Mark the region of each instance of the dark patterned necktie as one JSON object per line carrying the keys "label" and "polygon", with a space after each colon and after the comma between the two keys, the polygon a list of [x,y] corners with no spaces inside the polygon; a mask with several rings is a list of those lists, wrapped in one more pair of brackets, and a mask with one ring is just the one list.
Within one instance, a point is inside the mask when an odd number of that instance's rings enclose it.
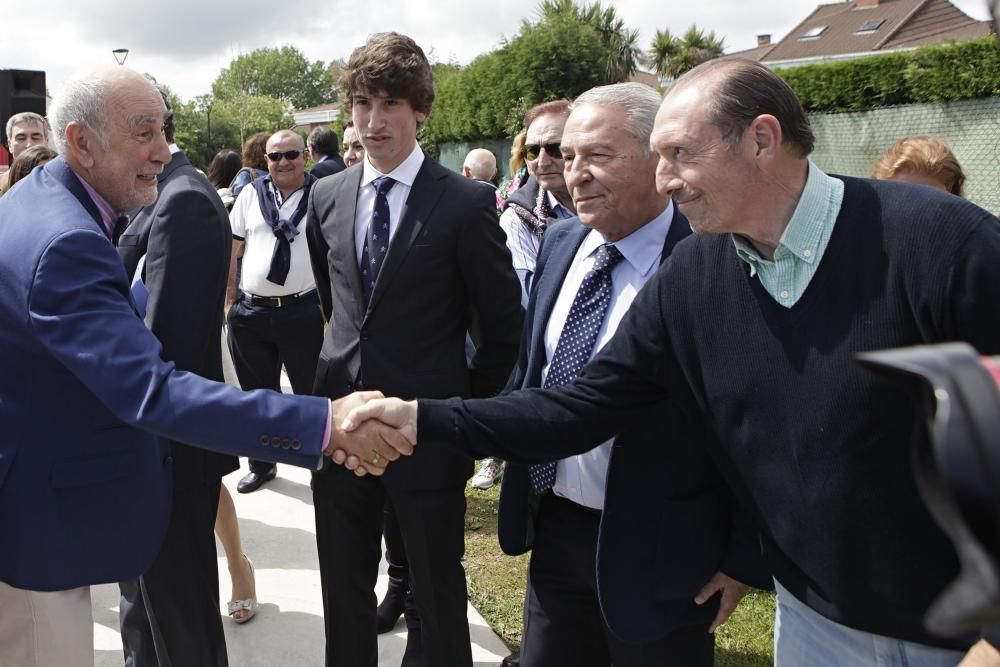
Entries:
{"label": "dark patterned necktie", "polygon": [[360,265],[361,276],[364,291],[365,303],[369,303],[377,277],[387,252],[390,232],[390,214],[387,194],[395,184],[395,180],[387,176],[382,176],[373,181],[376,193],[373,215],[366,234],[366,241],[363,247]]}
{"label": "dark patterned necktie", "polygon": [[129,218],[123,215],[118,217],[115,221],[111,235],[112,244],[117,247],[121,236],[128,226],[129,224]]}
{"label": "dark patterned necktie", "polygon": [[[593,267],[585,276],[573,302],[560,336],[542,388],[569,383],[575,379],[591,357],[612,297],[611,269],[624,257],[614,245],[605,243],[596,250]],[[551,488],[555,482],[557,462],[531,465],[529,471],[533,491],[540,495]]]}

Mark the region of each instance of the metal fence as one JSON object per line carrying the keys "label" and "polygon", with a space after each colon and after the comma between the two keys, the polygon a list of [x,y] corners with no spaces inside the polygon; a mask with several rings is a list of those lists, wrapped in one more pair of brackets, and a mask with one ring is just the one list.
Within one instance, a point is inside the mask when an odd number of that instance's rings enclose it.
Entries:
{"label": "metal fence", "polygon": [[810,120],[816,139],[816,148],[811,158],[823,171],[855,176],[868,176],[876,159],[899,138],[906,136],[934,136],[944,141],[953,150],[967,177],[965,195],[969,200],[994,213],[1000,213],[1000,96],[942,104],[916,104],[882,108],[863,112],[810,114]]}
{"label": "metal fence", "polygon": [[[943,104],[917,104],[848,113],[810,113],[810,120],[816,139],[816,148],[811,158],[826,172],[857,176],[868,176],[876,159],[899,138],[906,136],[936,136],[952,148],[967,177],[966,198],[994,213],[1000,213],[1000,97],[994,97]],[[460,172],[465,155],[473,148],[482,147],[490,149],[497,155],[501,175],[506,175],[510,149],[510,139],[496,139],[476,142],[441,144],[440,149],[441,163]]]}

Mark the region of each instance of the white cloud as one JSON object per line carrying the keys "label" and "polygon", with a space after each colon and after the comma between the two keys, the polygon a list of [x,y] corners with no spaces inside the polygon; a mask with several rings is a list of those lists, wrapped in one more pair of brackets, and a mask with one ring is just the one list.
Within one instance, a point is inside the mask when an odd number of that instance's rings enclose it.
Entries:
{"label": "white cloud", "polygon": [[[73,71],[112,62],[111,50],[120,46],[131,49],[126,65],[153,74],[185,99],[209,92],[213,79],[237,54],[266,46],[296,45],[311,60],[344,59],[373,32],[395,30],[412,36],[436,60],[466,62],[497,47],[503,38],[516,34],[523,18],[535,19],[538,0],[511,0],[488,10],[469,0],[439,0],[430,12],[425,4],[391,0],[371,0],[365,3],[330,2],[320,5],[304,0],[220,2],[216,0],[174,0],[158,14],[148,4],[124,2],[83,3],[78,0],[10,0],[4,4],[4,37],[0,42],[0,62],[4,68],[44,70],[52,92]],[[638,0],[616,0],[613,5],[629,27],[640,28],[640,45],[647,46],[658,27],[682,32],[694,23],[723,37],[729,52],[754,47],[757,33],[771,33],[776,41],[801,21],[818,3],[811,0],[720,0],[669,4]],[[977,19],[987,18],[986,0],[952,0],[961,9]]]}

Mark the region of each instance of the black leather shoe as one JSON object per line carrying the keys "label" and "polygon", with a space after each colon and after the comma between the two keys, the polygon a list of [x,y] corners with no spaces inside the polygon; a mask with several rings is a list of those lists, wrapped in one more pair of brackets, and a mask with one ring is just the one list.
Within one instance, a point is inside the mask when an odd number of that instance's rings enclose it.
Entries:
{"label": "black leather shoe", "polygon": [[404,610],[405,600],[407,593],[403,585],[395,584],[390,580],[386,595],[378,606],[377,611],[377,633],[382,634],[388,632],[393,629]]}
{"label": "black leather shoe", "polygon": [[267,472],[260,474],[254,472],[250,472],[240,480],[237,486],[238,493],[250,493],[257,490],[266,482],[275,479],[276,475],[276,468],[272,467]]}
{"label": "black leather shoe", "polygon": [[520,667],[520,658],[519,651],[515,651],[502,660],[501,667]]}

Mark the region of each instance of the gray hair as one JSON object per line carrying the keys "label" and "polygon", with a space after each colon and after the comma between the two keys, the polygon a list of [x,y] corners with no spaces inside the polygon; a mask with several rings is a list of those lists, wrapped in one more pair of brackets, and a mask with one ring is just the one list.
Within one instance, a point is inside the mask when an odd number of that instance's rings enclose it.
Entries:
{"label": "gray hair", "polygon": [[47,141],[49,133],[48,124],[43,116],[33,112],[20,112],[10,117],[7,122],[6,127],[6,135],[9,142],[14,125],[27,122],[40,124],[43,129],[43,135]]}
{"label": "gray hair", "polygon": [[109,122],[107,104],[107,98],[109,91],[109,70],[101,69],[69,79],[54,100],[50,114],[57,151],[64,155],[68,154],[66,133],[68,125],[74,121],[84,125],[98,136],[103,148],[108,148],[106,133]]}
{"label": "gray hair", "polygon": [[614,106],[622,108],[626,114],[623,128],[637,140],[644,150],[644,156],[650,153],[650,139],[656,115],[662,100],[660,94],[647,85],[635,82],[627,82],[596,87],[584,92],[575,99],[570,107],[571,112],[584,105],[593,105]]}

